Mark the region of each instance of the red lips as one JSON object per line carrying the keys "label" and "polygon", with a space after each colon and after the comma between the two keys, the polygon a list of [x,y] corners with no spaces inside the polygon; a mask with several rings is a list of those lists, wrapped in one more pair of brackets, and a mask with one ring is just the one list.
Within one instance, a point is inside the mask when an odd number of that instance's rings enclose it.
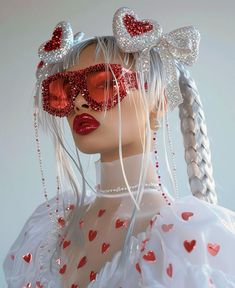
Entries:
{"label": "red lips", "polygon": [[99,127],[100,123],[94,117],[89,114],[85,113],[81,113],[83,114],[77,115],[74,119],[73,124],[73,128],[76,133],[79,134],[84,135],[89,133],[93,131]]}

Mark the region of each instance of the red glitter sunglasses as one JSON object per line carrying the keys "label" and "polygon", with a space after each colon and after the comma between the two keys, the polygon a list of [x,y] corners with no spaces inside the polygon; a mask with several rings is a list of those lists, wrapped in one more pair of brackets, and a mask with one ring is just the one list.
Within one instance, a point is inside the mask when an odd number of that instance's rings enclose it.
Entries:
{"label": "red glitter sunglasses", "polygon": [[102,111],[106,108],[107,110],[113,108],[118,102],[118,90],[120,97],[120,102],[127,94],[128,89],[134,88],[138,89],[136,77],[136,72],[127,69],[118,64],[107,64],[103,63],[101,64],[97,64],[81,70],[62,72],[57,73],[48,77],[42,81],[42,95],[43,109],[49,113],[56,116],[63,117],[68,115],[74,107],[73,102],[80,92],[91,108],[96,111]]}

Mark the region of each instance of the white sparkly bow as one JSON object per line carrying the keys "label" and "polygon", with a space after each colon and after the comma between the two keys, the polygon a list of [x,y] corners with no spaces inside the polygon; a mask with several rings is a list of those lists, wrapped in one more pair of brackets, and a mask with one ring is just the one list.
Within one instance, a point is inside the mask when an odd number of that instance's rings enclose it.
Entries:
{"label": "white sparkly bow", "polygon": [[125,52],[131,53],[140,52],[140,56],[137,62],[137,70],[145,72],[149,72],[150,66],[150,56],[149,52],[152,47],[156,47],[163,64],[165,71],[167,84],[166,87],[166,92],[171,111],[183,101],[177,77],[176,65],[174,59],[178,60],[178,61],[191,66],[197,59],[199,51],[200,35],[199,31],[193,26],[182,27],[163,35],[161,26],[156,21],[150,20],[139,20],[134,11],[125,7],[123,7],[118,9],[114,15],[113,22],[113,33],[119,47]]}

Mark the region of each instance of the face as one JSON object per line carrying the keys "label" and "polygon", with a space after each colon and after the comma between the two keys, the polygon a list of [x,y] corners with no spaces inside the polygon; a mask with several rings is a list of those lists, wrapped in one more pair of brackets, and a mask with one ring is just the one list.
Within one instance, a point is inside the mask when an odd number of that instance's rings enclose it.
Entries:
{"label": "face", "polygon": [[[119,158],[118,139],[119,124],[122,129],[121,136],[123,157],[127,157],[130,155],[141,153],[143,149],[142,146],[146,120],[145,117],[141,95],[136,88],[132,88],[130,93],[127,90],[127,94],[120,103],[120,111],[119,111],[118,104],[110,109],[105,111],[93,111],[85,99],[80,93],[74,98],[74,107],[67,117],[68,122],[77,148],[83,153],[90,154],[101,153],[101,161],[106,162],[112,161]],[[79,56],[79,60],[74,63],[76,64],[65,71],[75,71],[89,67],[101,63],[105,62],[101,52],[98,59],[94,60],[95,50],[96,44],[91,44],[82,50]],[[111,59],[110,63],[119,64],[125,67],[121,59]],[[85,127],[77,119],[90,120],[89,125]],[[98,80],[90,78],[90,81],[96,81]],[[121,115],[121,121],[119,121],[119,112]],[[78,118],[82,116],[85,118]]]}

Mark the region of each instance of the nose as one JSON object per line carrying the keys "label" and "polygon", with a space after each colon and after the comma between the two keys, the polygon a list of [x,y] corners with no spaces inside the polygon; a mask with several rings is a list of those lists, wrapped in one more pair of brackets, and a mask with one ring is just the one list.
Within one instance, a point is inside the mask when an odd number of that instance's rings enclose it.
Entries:
{"label": "nose", "polygon": [[84,109],[89,109],[89,107],[88,103],[85,99],[80,93],[75,99],[73,102],[74,104],[74,111],[76,112],[80,111]]}

